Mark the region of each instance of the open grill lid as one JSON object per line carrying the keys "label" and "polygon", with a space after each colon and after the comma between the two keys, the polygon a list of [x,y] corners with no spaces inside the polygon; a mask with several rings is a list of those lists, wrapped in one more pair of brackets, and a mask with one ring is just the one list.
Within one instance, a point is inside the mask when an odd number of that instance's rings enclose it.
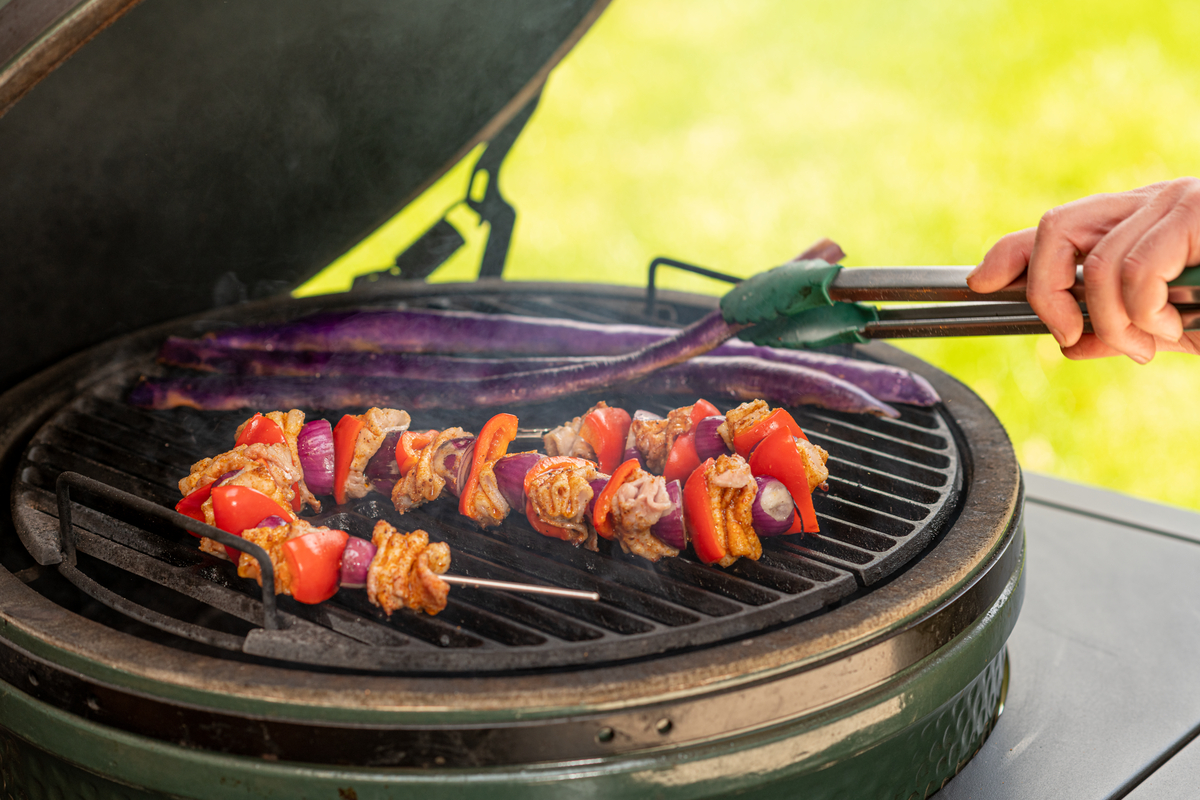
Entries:
{"label": "open grill lid", "polygon": [[[5,242],[0,277],[11,312],[0,317],[0,390],[87,345],[150,324],[230,303],[274,295],[298,285],[377,227],[480,141],[492,142],[479,168],[490,172],[482,215],[511,213],[494,181],[500,160],[533,107],[547,74],[594,21],[608,0],[499,0],[487,3],[402,0],[240,0],[234,3],[115,0],[13,0],[0,6],[0,111],[22,91],[29,92],[0,118],[0,241]],[[93,33],[96,38],[60,62]]]}

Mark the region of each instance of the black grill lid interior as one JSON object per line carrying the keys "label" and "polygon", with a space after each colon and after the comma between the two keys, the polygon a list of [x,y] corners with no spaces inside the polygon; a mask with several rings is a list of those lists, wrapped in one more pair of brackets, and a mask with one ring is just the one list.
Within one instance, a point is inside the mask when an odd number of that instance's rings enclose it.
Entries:
{"label": "black grill lid interior", "polygon": [[50,74],[0,119],[0,242],[4,242],[0,274],[10,312],[0,316],[0,391],[70,353],[118,334],[236,300],[271,295],[295,286],[388,218],[481,137],[489,137],[535,93],[552,65],[584,31],[608,0],[498,0],[494,2],[395,0],[240,0],[236,2],[144,0]]}

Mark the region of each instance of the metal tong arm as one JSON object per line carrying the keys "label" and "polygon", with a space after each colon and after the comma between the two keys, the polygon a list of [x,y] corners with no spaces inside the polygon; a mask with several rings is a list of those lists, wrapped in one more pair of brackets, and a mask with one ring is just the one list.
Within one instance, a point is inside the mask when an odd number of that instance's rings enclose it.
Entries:
{"label": "metal tong arm", "polygon": [[[1022,302],[964,302],[960,303],[937,303],[878,309],[879,321],[867,323],[861,332],[864,337],[873,339],[951,336],[1014,335],[1049,333],[1047,327],[1037,316],[1029,304]],[[1200,303],[1176,304],[1183,321],[1184,330],[1200,330]],[[1086,306],[1080,303],[1085,333],[1093,332]]]}
{"label": "metal tong arm", "polygon": [[[828,287],[829,296],[833,301],[856,302],[883,302],[896,301],[919,302],[1024,302],[1026,298],[1026,280],[1024,276],[1003,289],[986,295],[974,292],[967,287],[966,277],[975,268],[970,266],[925,266],[921,267],[868,267],[841,269]],[[1200,303],[1200,267],[1187,267],[1179,277],[1169,283],[1168,300],[1175,305]],[[1085,297],[1082,267],[1077,267],[1075,286],[1070,290],[1077,300],[1083,301]]]}

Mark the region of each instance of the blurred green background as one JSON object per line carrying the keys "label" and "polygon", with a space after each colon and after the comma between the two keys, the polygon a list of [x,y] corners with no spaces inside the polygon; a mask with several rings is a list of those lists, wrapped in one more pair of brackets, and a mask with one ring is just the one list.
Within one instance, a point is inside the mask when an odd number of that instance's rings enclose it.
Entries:
{"label": "blurred green background", "polygon": [[[928,0],[906,3],[763,0],[694,3],[681,0],[617,0],[550,78],[540,105],[503,166],[499,185],[519,214],[505,277],[644,284],[647,262],[661,254],[745,276],[783,262],[822,235],[836,239],[849,254],[846,265],[975,264],[999,235],[1035,224],[1044,210],[1092,192],[1123,190],[1200,170],[1200,4],[1190,2]],[[967,382],[997,411],[1026,468],[1178,505],[1200,508],[1200,459],[1190,452],[1193,434],[1174,425],[1200,395],[1200,359],[1162,354],[1144,368],[1119,359],[1081,363],[1064,360],[1049,336],[911,341],[899,344]],[[477,272],[487,228],[461,203],[478,149],[407,209],[299,290],[299,295],[346,290],[355,276],[382,268],[444,213],[469,242],[431,280],[471,280]],[[667,275],[667,287],[717,293],[723,288],[706,280]]]}

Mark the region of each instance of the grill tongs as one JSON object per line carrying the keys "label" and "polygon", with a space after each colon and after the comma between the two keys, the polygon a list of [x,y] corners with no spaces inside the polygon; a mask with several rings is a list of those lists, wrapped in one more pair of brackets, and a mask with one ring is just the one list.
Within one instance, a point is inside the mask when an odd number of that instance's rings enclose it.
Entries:
{"label": "grill tongs", "polygon": [[[902,302],[918,304],[877,308],[877,320],[865,322],[858,332],[865,338],[894,338],[1034,334],[1049,332],[1025,300],[1026,287],[1024,278],[999,291],[988,294],[975,293],[967,287],[966,278],[973,266],[931,266],[927,267],[869,267],[841,269],[827,285],[828,298],[835,302],[865,303]],[[1179,309],[1186,330],[1200,330],[1200,267],[1191,267],[1169,285],[1169,301]],[[1080,267],[1072,292],[1080,303],[1086,332],[1092,331],[1084,299],[1084,284]]]}

